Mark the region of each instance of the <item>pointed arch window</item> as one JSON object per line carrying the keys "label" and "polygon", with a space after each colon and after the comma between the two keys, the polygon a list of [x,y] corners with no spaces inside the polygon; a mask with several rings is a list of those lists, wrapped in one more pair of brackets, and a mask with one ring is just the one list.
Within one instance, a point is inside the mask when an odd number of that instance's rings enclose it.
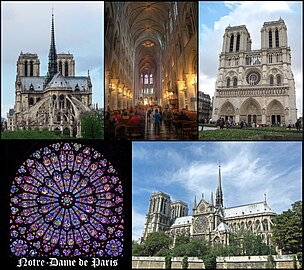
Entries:
{"label": "pointed arch window", "polygon": [[237,79],[238,78],[234,77],[233,82],[233,87],[236,88],[237,86]]}
{"label": "pointed arch window", "polygon": [[272,48],[272,32],[270,29],[269,34],[269,48]]}
{"label": "pointed arch window", "polygon": [[28,61],[26,60],[24,63],[24,76],[27,77],[28,75],[27,69],[28,65]]}
{"label": "pointed arch window", "polygon": [[34,99],[31,97],[29,100],[29,105],[33,105],[34,103]]}
{"label": "pointed arch window", "polygon": [[277,28],[275,31],[275,40],[276,48],[280,47],[279,46],[279,33]]}
{"label": "pointed arch window", "polygon": [[149,83],[152,84],[153,84],[153,74],[151,72],[150,77],[150,79]]}
{"label": "pointed arch window", "polygon": [[145,74],[144,77],[144,84],[148,84],[149,82],[148,74]]}
{"label": "pointed arch window", "polygon": [[33,61],[30,61],[30,75],[32,78],[33,74]]}
{"label": "pointed arch window", "polygon": [[233,50],[234,39],[234,35],[232,34],[230,38],[230,45],[229,52],[232,52]]}
{"label": "pointed arch window", "polygon": [[143,74],[141,72],[140,79],[140,83],[143,84],[144,83]]}
{"label": "pointed arch window", "polygon": [[281,84],[281,76],[279,75],[277,75],[277,85],[280,86]]}
{"label": "pointed arch window", "polygon": [[270,80],[270,84],[272,87],[274,83],[274,79],[273,75],[270,75],[269,82]]}
{"label": "pointed arch window", "polygon": [[65,65],[65,77],[68,77],[68,63],[66,60]]}
{"label": "pointed arch window", "polygon": [[239,51],[240,43],[240,34],[237,34],[236,45],[236,51],[238,52]]}
{"label": "pointed arch window", "polygon": [[230,78],[227,78],[227,88],[231,87],[230,86]]}

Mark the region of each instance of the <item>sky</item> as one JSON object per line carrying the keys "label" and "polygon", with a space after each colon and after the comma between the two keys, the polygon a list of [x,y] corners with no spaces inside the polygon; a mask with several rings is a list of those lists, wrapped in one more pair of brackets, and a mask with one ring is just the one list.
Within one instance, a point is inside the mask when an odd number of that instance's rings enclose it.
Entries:
{"label": "sky", "polygon": [[75,76],[87,76],[89,69],[92,85],[92,102],[102,109],[104,101],[104,85],[103,80],[104,76],[103,65],[104,42],[103,40],[104,14],[103,9],[104,5],[103,1],[98,1],[74,2],[70,1],[44,2],[37,2],[23,1],[21,2],[1,1],[1,107],[1,116],[7,118],[8,109],[14,107],[15,97],[16,64],[21,51],[25,53],[29,52],[38,54],[40,62],[40,75],[45,76],[47,72],[48,59],[51,37],[51,20],[52,8],[54,8],[55,41],[57,53],[73,53],[75,62]]}
{"label": "sky", "polygon": [[298,117],[303,116],[303,82],[302,78],[303,64],[303,55],[302,57],[303,43],[302,29],[303,21],[302,10],[303,6],[301,1],[286,1],[272,2],[262,1],[258,2],[254,1],[239,1],[211,2],[199,1],[199,78],[200,82],[199,86],[199,90],[214,97],[215,84],[219,63],[219,55],[222,49],[223,37],[226,27],[231,26],[246,25],[252,40],[252,50],[257,50],[261,48],[261,36],[260,31],[264,22],[277,20],[281,17],[287,26],[288,41],[291,51],[291,64],[295,80],[297,115]]}
{"label": "sky", "polygon": [[265,197],[269,206],[278,214],[290,208],[292,203],[302,199],[302,142],[133,142],[132,147],[132,240],[138,240],[142,235],[151,193],[161,191],[171,196],[171,201],[181,200],[187,203],[191,215],[195,195],[198,204],[204,192],[205,199],[209,202],[211,191],[215,195],[218,181],[219,167],[220,161],[224,207],[230,207],[264,201]]}

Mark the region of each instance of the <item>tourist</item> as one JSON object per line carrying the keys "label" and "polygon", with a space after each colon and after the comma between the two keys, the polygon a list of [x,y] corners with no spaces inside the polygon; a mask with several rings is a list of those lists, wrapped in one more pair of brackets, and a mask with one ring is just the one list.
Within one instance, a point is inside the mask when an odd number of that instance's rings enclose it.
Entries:
{"label": "tourist", "polygon": [[168,120],[166,120],[169,132],[170,135],[171,129],[171,125],[173,118],[173,114],[169,107],[168,107],[166,111],[166,119]]}
{"label": "tourist", "polygon": [[160,112],[159,114],[158,109],[156,109],[154,115],[155,132],[155,136],[157,132],[158,137],[159,135],[160,137],[160,131],[161,117]]}

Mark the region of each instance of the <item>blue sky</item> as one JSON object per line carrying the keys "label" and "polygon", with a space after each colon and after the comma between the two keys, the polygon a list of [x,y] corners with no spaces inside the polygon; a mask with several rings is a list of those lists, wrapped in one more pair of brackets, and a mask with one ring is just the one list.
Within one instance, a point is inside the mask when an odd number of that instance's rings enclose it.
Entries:
{"label": "blue sky", "polygon": [[220,160],[221,165],[222,187],[224,196],[224,206],[229,207],[263,201],[265,192],[270,207],[278,213],[288,209],[292,203],[302,198],[302,142],[297,142],[133,142],[132,147],[132,224],[133,229],[132,236],[134,240],[138,239],[142,234],[150,197],[153,192],[161,191],[171,195],[171,200],[181,200],[187,203],[191,214],[195,195],[198,202],[203,194],[209,201],[211,192],[215,194],[218,178],[218,165]]}
{"label": "blue sky", "polygon": [[291,57],[292,68],[295,80],[296,94],[296,101],[298,112],[298,117],[303,116],[303,79],[303,58],[302,54],[303,48],[303,27],[303,5],[301,1],[280,1],[276,2],[262,1],[239,1],[211,2],[199,1],[199,80],[200,78],[199,90],[212,96],[214,96],[215,83],[219,64],[219,55],[222,49],[223,36],[226,26],[246,25],[252,40],[252,50],[260,49],[261,39],[259,34],[264,22],[277,20],[281,17],[285,22],[287,26],[288,42],[291,49]]}
{"label": "blue sky", "polygon": [[24,53],[28,52],[37,53],[40,60],[40,76],[45,75],[47,71],[48,55],[50,45],[51,19],[52,7],[54,8],[55,24],[55,40],[57,53],[65,52],[69,52],[74,55],[76,76],[87,76],[89,68],[93,89],[93,94],[92,99],[93,103],[98,103],[99,108],[103,107],[104,99],[104,85],[103,80],[104,76],[103,65],[104,42],[103,41],[103,27],[104,23],[103,16],[103,1],[70,2],[66,1],[48,2],[15,2],[1,1],[1,79],[1,116],[6,118],[6,114],[9,108],[13,108],[15,100],[16,63],[21,51]]}

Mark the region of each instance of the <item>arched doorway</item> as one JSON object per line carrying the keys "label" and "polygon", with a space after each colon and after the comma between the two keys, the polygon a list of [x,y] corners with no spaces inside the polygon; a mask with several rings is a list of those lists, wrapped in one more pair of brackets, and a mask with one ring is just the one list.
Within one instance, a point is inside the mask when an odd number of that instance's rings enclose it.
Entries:
{"label": "arched doorway", "polygon": [[220,110],[220,118],[223,118],[226,122],[229,118],[233,118],[231,119],[235,120],[235,109],[233,105],[228,101],[226,101],[222,106]]}
{"label": "arched doorway", "polygon": [[240,120],[246,121],[246,123],[250,126],[254,125],[259,124],[262,122],[262,115],[261,108],[259,104],[256,100],[252,98],[247,98],[249,99],[245,100],[241,106],[240,111]]}
{"label": "arched doorway", "polygon": [[283,105],[277,100],[275,99],[276,100],[272,100],[267,107],[267,122],[271,124],[272,125],[276,125],[285,124],[285,118]]}

